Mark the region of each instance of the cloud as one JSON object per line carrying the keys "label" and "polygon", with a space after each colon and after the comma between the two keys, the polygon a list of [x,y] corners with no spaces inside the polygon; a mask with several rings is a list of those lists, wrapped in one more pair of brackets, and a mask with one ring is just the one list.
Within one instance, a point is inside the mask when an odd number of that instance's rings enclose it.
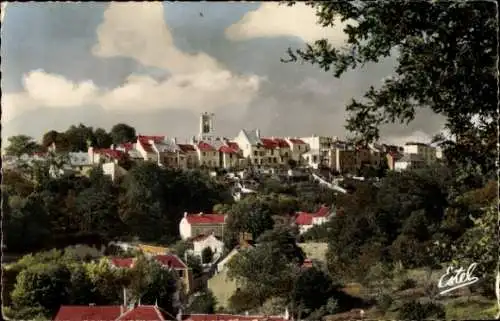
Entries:
{"label": "cloud", "polygon": [[263,78],[255,75],[238,75],[228,70],[213,58],[205,53],[188,54],[182,52],[174,46],[172,34],[164,20],[163,3],[111,3],[104,12],[104,19],[97,29],[97,42],[92,49],[93,54],[102,58],[125,57],[131,58],[148,67],[153,67],[168,71],[169,76],[159,81],[152,76],[132,74],[117,88],[98,88],[91,80],[75,83],[60,75],[46,73],[42,70],[36,70],[24,75],[24,91],[13,93],[5,93],[2,102],[4,109],[4,122],[8,121],[23,113],[38,107],[65,108],[83,106],[99,106],[108,111],[133,112],[145,112],[162,109],[185,109],[198,112],[203,111],[213,111],[218,108],[228,106],[245,109],[256,96]]}
{"label": "cloud", "polygon": [[318,39],[327,38],[333,45],[341,44],[347,39],[343,30],[346,24],[337,21],[334,28],[330,27],[324,28],[317,24],[318,19],[315,13],[315,9],[305,5],[304,3],[298,2],[291,7],[274,2],[262,3],[257,10],[246,13],[241,20],[227,28],[225,32],[227,38],[231,40],[238,41],[247,40],[255,38],[288,37],[297,37],[301,39],[305,42],[313,42]]}

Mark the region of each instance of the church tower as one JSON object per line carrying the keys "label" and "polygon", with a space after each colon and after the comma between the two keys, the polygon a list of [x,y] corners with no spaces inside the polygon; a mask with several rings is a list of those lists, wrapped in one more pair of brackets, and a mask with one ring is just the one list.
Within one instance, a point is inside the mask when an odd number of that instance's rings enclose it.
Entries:
{"label": "church tower", "polygon": [[205,140],[209,140],[209,141],[214,139],[214,115],[213,113],[209,114],[206,112],[200,116],[200,128],[199,139],[203,141]]}

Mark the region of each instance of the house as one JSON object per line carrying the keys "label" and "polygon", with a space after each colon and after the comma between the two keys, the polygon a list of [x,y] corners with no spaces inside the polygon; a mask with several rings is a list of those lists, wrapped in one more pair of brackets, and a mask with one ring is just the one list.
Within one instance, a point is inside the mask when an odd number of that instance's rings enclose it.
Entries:
{"label": "house", "polygon": [[199,159],[197,150],[194,145],[190,144],[176,144],[184,155],[184,161],[185,162],[181,163],[181,167],[189,169],[197,167]]}
{"label": "house", "polygon": [[136,147],[136,143],[124,143],[116,146],[116,150],[119,150],[124,152],[128,155],[129,159],[135,162],[140,161],[144,161],[144,157],[142,156],[141,152],[138,151]]}
{"label": "house", "polygon": [[209,168],[215,168],[219,167],[219,154],[215,147],[208,143],[203,141],[199,141],[195,146],[195,147],[197,151],[199,162],[200,165]]}
{"label": "house", "polygon": [[219,238],[223,238],[224,229],[226,222],[226,214],[206,214],[202,212],[195,214],[189,214],[185,211],[184,215],[179,224],[179,230],[181,238],[185,240],[197,235],[204,234],[208,235],[209,234],[214,233],[215,236]]}
{"label": "house", "polygon": [[282,166],[287,164],[292,157],[292,152],[289,143],[285,139],[272,137],[270,138],[261,138],[262,144],[266,150],[266,155],[265,153],[266,158],[263,162],[269,166]]}
{"label": "house", "polygon": [[181,154],[181,150],[176,143],[176,139],[169,140],[165,138],[161,139],[159,138],[150,140],[151,148],[156,152],[158,160],[158,165],[173,168],[178,168],[184,161],[184,153]]}
{"label": "house", "polygon": [[404,146],[404,153],[405,155],[410,154],[419,155],[418,158],[422,158],[426,163],[431,163],[435,161],[436,161],[436,148],[431,146],[427,144],[416,142],[407,142]]}
{"label": "house", "polygon": [[139,153],[142,157],[144,161],[151,161],[159,164],[160,160],[157,151],[153,146],[153,144],[162,142],[165,140],[165,136],[152,136],[138,135],[136,143],[135,148]]}
{"label": "house", "polygon": [[64,305],[60,307],[53,321],[133,321],[137,320],[158,321],[163,321],[172,320],[173,318],[169,316],[156,305],[122,306],[124,305],[98,306],[93,305],[85,306],[78,306]]}
{"label": "house", "polygon": [[404,154],[393,151],[389,151],[386,155],[387,163],[389,170],[395,170],[395,165],[397,161],[403,157],[403,155]]}
{"label": "house", "polygon": [[300,234],[304,233],[314,226],[316,225],[320,225],[325,223],[333,216],[330,208],[326,206],[321,206],[318,211],[314,213],[300,212],[296,213],[295,221],[295,225],[299,227]]}
{"label": "house", "polygon": [[[330,152],[334,143],[339,138],[335,137],[313,135],[308,137],[301,137],[300,139],[305,142],[309,146],[308,150],[312,152],[308,155],[303,155],[306,156],[306,161],[311,167],[316,168],[322,165],[329,166],[330,156]],[[314,156],[318,157],[315,160]]]}
{"label": "house", "polygon": [[155,246],[143,244],[139,244],[138,246],[137,244],[137,249],[147,255],[163,255],[168,254],[171,252],[169,248],[165,247]]}
{"label": "house", "polygon": [[126,175],[127,171],[122,167],[115,162],[110,162],[102,164],[102,166],[103,174],[108,176],[110,177],[113,182],[117,179]]}
{"label": "house", "polygon": [[286,138],[286,140],[290,147],[291,153],[291,159],[295,160],[298,164],[302,164],[302,154],[308,151],[309,147],[307,143],[302,140],[298,138]]}
{"label": "house", "polygon": [[426,162],[423,156],[419,154],[405,154],[405,155],[396,161],[395,160],[394,166],[394,170],[399,171],[411,169],[419,168],[425,165],[427,163]]}
{"label": "house", "polygon": [[242,156],[248,160],[248,165],[264,165],[264,160],[266,156],[267,152],[265,147],[262,142],[260,138],[260,129],[248,130],[242,129],[239,133],[234,139],[234,140],[242,151]]}
{"label": "house", "polygon": [[[210,248],[213,254],[213,262],[217,261],[222,254],[224,250],[224,245],[223,241],[218,238],[213,234],[201,234],[197,236],[189,239],[193,246],[193,254],[201,258],[202,258],[202,253],[206,248]],[[201,262],[204,263],[212,263],[210,262]]]}
{"label": "house", "polygon": [[[164,254],[162,255],[158,255],[150,256],[150,258],[156,261],[165,268],[171,269],[175,270],[179,278],[184,285],[184,289],[186,293],[190,293],[192,289],[193,282],[193,278],[191,269],[177,256],[173,254]],[[115,268],[121,268],[126,269],[133,268],[136,260],[135,258],[121,258],[113,257],[108,260],[111,266]]]}
{"label": "house", "polygon": [[246,164],[242,151],[236,142],[228,141],[226,140],[224,145],[223,145],[218,148],[219,154],[220,163],[220,167],[227,169],[238,168],[245,166]]}

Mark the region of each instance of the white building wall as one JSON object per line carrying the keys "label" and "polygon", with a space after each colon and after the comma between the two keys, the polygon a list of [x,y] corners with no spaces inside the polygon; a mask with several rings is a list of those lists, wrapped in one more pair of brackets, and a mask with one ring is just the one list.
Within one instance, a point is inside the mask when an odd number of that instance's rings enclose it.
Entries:
{"label": "white building wall", "polygon": [[182,240],[184,240],[190,238],[192,235],[192,231],[191,224],[188,222],[186,217],[182,218],[179,224],[179,232]]}

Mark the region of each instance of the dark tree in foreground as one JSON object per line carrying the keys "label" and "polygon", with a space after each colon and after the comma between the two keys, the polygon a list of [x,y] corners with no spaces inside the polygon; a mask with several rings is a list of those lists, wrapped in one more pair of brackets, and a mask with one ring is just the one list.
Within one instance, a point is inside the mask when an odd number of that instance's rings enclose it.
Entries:
{"label": "dark tree in foreground", "polygon": [[292,61],[308,62],[332,73],[338,78],[346,71],[397,53],[397,61],[394,75],[386,80],[380,88],[370,88],[362,101],[353,100],[346,108],[351,114],[347,124],[347,129],[356,133],[366,142],[379,138],[379,127],[384,124],[397,122],[406,123],[412,121],[418,108],[429,108],[446,119],[446,127],[456,142],[439,137],[449,162],[467,171],[474,171],[479,174],[491,173],[495,166],[497,133],[496,125],[497,113],[497,69],[496,65],[497,47],[497,7],[495,2],[483,1],[454,2],[450,1],[386,1],[354,2],[350,1],[308,2],[317,12],[318,23],[328,28],[340,21],[348,23],[344,30],[349,39],[343,48],[334,47],[325,39],[319,39],[302,50],[287,50]]}

